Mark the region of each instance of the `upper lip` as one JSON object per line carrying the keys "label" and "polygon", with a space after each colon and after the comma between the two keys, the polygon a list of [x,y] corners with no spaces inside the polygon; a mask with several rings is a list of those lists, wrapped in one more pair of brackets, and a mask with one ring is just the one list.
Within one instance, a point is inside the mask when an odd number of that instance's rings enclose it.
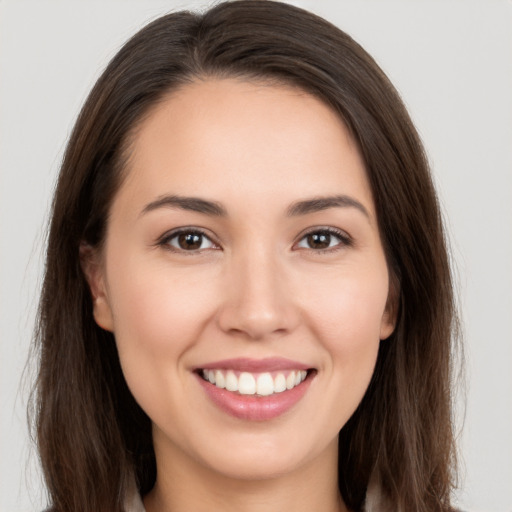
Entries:
{"label": "upper lip", "polygon": [[207,363],[196,368],[197,370],[202,369],[217,369],[236,370],[244,372],[266,372],[284,370],[307,370],[311,369],[311,366],[285,358],[275,357],[258,359],[244,358],[236,358],[228,359]]}

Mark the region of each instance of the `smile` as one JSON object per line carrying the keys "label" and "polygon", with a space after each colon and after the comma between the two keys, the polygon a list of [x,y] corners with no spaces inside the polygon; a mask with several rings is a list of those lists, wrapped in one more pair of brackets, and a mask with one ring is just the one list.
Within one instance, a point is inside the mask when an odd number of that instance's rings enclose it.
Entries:
{"label": "smile", "polygon": [[242,395],[249,395],[268,396],[290,390],[297,386],[306,379],[308,371],[304,370],[293,370],[285,372],[265,372],[261,373],[237,372],[232,370],[214,369],[202,369],[201,374],[204,379],[219,388],[232,392],[237,392]]}
{"label": "smile", "polygon": [[307,392],[312,382],[317,374],[317,370],[300,363],[280,358],[270,358],[261,360],[243,359],[235,359],[215,362],[196,368],[194,372],[209,401],[224,413],[242,420],[259,421],[271,420],[283,414],[298,404]]}

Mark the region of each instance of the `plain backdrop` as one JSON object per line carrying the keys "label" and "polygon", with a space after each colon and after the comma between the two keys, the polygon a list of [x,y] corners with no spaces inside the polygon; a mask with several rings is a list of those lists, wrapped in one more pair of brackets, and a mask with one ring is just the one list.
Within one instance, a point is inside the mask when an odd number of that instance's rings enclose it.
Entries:
{"label": "plain backdrop", "polygon": [[[512,512],[512,37],[512,3],[507,0],[316,0],[291,2],[316,12],[348,32],[374,56],[404,97],[429,153],[449,231],[465,332],[467,391],[458,395],[457,405],[462,478],[456,502],[468,512]],[[65,144],[79,108],[102,69],[124,41],[151,19],[171,10],[209,5],[206,1],[107,0],[97,1],[0,0],[0,463],[0,512],[41,511],[45,503],[37,457],[31,449],[25,421],[25,408],[30,379],[30,366],[24,385],[20,379],[27,360],[43,264],[44,232],[52,190]]]}

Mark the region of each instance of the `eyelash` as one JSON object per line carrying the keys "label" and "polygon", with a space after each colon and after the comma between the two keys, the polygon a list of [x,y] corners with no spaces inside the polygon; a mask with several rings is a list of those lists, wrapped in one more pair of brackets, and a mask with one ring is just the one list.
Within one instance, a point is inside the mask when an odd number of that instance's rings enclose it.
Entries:
{"label": "eyelash", "polygon": [[[158,240],[156,245],[163,247],[170,251],[182,254],[193,255],[211,248],[218,249],[221,247],[215,242],[202,229],[192,228],[181,228],[165,234]],[[294,248],[307,237],[313,235],[325,235],[337,238],[340,242],[333,246],[321,249],[316,249],[308,247],[301,248],[319,254],[326,254],[335,252],[344,248],[353,246],[353,241],[351,237],[344,232],[335,228],[329,227],[319,227],[306,232],[301,235],[298,242],[294,244]],[[170,244],[173,239],[177,239],[181,235],[196,235],[211,242],[214,247],[203,249],[200,248],[191,250],[175,247]]]}
{"label": "eyelash", "polygon": [[330,254],[348,247],[353,247],[353,240],[347,233],[338,229],[330,227],[318,227],[308,231],[301,235],[298,244],[307,237],[313,235],[326,235],[330,237],[336,237],[340,242],[332,247],[321,249],[317,249],[306,247],[303,249],[319,254]]}
{"label": "eyelash", "polygon": [[173,239],[177,239],[181,235],[196,235],[208,240],[216,247],[214,248],[220,247],[212,239],[211,237],[206,234],[203,230],[196,228],[181,228],[170,232],[165,234],[158,240],[156,245],[163,247],[167,250],[178,253],[188,255],[194,255],[206,249],[202,249],[188,250],[176,247],[173,247],[170,243]]}

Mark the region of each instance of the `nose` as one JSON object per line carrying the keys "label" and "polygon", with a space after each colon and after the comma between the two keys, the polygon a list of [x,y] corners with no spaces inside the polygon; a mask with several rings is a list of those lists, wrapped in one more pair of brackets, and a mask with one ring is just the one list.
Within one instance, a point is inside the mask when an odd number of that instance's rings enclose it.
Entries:
{"label": "nose", "polygon": [[228,275],[223,292],[224,299],[218,313],[218,325],[225,332],[242,336],[251,340],[259,340],[278,335],[283,335],[292,331],[297,327],[300,319],[298,308],[294,301],[294,297],[288,274],[283,267],[284,263],[268,251],[261,251],[240,255],[231,261],[226,271]]}

